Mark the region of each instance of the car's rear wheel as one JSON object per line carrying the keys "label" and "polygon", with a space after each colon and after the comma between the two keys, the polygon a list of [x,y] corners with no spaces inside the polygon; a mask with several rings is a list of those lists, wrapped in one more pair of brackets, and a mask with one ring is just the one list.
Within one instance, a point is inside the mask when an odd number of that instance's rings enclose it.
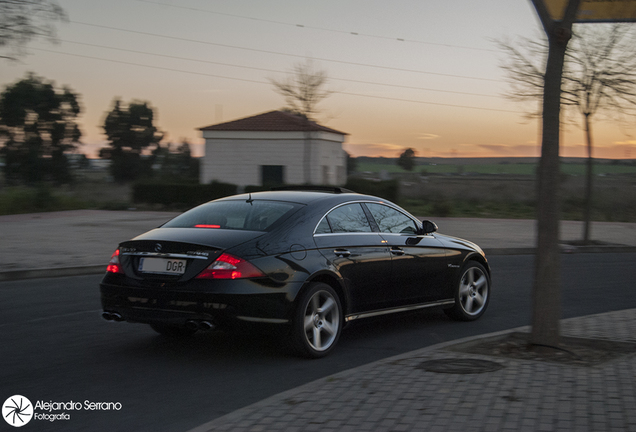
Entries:
{"label": "car's rear wheel", "polygon": [[337,294],[333,288],[326,284],[317,282],[310,285],[308,289],[301,294],[292,325],[291,338],[295,352],[305,357],[316,358],[324,357],[332,351],[338,340],[342,329],[342,310],[341,303]]}
{"label": "car's rear wheel", "polygon": [[470,321],[478,319],[485,311],[489,302],[491,281],[488,273],[482,264],[475,261],[470,261],[465,264],[460,273],[460,277],[457,283],[455,293],[455,303],[453,307],[444,311],[452,318],[465,321]]}
{"label": "car's rear wheel", "polygon": [[168,337],[173,338],[177,338],[188,337],[194,334],[198,330],[188,328],[181,326],[166,324],[154,323],[149,325],[153,330],[162,335]]}

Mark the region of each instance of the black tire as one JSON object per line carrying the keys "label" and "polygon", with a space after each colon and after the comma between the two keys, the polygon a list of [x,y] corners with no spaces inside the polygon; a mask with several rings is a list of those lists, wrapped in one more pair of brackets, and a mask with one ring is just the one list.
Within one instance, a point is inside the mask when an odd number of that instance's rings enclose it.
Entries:
{"label": "black tire", "polygon": [[181,326],[166,324],[154,323],[149,325],[153,330],[162,335],[171,338],[180,338],[189,337],[196,333],[197,329],[191,329]]}
{"label": "black tire", "polygon": [[324,283],[317,282],[312,284],[300,295],[292,323],[291,334],[292,347],[296,353],[304,357],[319,358],[326,356],[333,350],[340,336],[343,324],[342,306],[339,297],[333,288]]}
{"label": "black tire", "polygon": [[448,316],[454,319],[464,321],[472,321],[478,319],[485,311],[489,303],[491,282],[490,277],[483,265],[475,261],[468,261],[461,270],[459,279],[456,283],[455,294],[455,303],[453,307],[444,311]]}

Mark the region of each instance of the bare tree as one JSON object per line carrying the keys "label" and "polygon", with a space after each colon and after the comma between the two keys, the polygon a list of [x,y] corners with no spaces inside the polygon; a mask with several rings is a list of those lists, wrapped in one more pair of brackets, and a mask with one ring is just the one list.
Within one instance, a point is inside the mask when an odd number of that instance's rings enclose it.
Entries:
{"label": "bare tree", "polygon": [[[539,37],[539,39],[523,38],[516,40],[504,39],[496,42],[506,57],[500,66],[505,72],[510,89],[503,95],[516,102],[539,102],[543,99],[543,95],[545,67],[547,59],[547,41],[545,37]],[[525,115],[529,118],[536,118],[541,116],[541,105],[539,104],[529,109]]]}
{"label": "bare tree", "polygon": [[304,63],[299,63],[294,66],[292,72],[283,80],[269,80],[274,86],[275,91],[283,96],[287,104],[287,108],[291,111],[312,120],[317,112],[317,104],[324,99],[329,96],[332,92],[324,88],[327,82],[327,73],[323,70],[316,70],[311,60],[308,60]]}
{"label": "bare tree", "polygon": [[[636,109],[636,33],[630,24],[597,24],[593,26],[587,25],[574,26],[573,37],[566,54],[563,73],[563,83],[561,104],[566,108],[576,108],[570,112],[580,115],[587,146],[586,188],[585,193],[583,243],[590,243],[590,231],[593,183],[592,120],[595,114],[603,114],[608,117],[622,117],[627,114],[632,114]],[[507,55],[507,59],[502,66],[510,82],[510,90],[506,95],[511,99],[517,101],[540,101],[543,97],[544,68],[546,60],[547,44],[545,40],[532,40],[527,38],[516,44],[509,42],[499,42],[500,46]],[[529,117],[538,115],[537,111],[532,110],[528,113]]]}
{"label": "bare tree", "polygon": [[591,127],[593,115],[602,113],[611,117],[633,114],[636,110],[636,42],[633,24],[612,24],[611,25],[579,26],[575,30],[570,53],[566,60],[566,69],[564,85],[566,97],[571,104],[577,107],[582,117],[587,147],[586,192],[585,197],[583,242],[588,243],[590,239],[591,209],[592,205],[593,175],[592,131]]}
{"label": "bare tree", "polygon": [[19,56],[24,55],[26,44],[35,38],[41,37],[55,40],[55,31],[54,22],[59,21],[63,22],[68,19],[63,9],[53,0],[0,0],[0,49],[8,49],[9,53],[0,57],[5,59],[16,60]]}
{"label": "bare tree", "polygon": [[295,65],[292,72],[283,80],[279,80],[269,79],[274,87],[275,91],[283,96],[287,104],[287,109],[303,118],[305,123],[304,156],[304,173],[305,183],[309,184],[311,181],[310,169],[311,153],[311,137],[310,124],[317,112],[317,104],[324,99],[329,96],[332,92],[324,88],[327,82],[327,75],[325,71],[315,69],[312,61],[308,60],[304,63],[299,63]]}

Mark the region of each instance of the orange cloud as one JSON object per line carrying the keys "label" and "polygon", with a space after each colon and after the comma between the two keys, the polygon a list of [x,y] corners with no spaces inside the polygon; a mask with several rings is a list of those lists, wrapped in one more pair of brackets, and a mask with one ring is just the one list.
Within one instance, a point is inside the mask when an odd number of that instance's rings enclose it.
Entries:
{"label": "orange cloud", "polygon": [[439,135],[425,133],[418,136],[418,139],[421,140],[428,140],[435,139],[439,138]]}

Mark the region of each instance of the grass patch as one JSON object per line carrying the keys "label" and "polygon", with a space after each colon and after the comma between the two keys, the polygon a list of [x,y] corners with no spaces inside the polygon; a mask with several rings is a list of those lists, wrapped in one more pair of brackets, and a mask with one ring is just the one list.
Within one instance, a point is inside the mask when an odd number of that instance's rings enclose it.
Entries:
{"label": "grass patch", "polygon": [[[362,161],[357,163],[357,172],[364,172],[379,173],[383,171],[392,174],[400,173],[427,174],[487,174],[494,175],[498,174],[519,175],[536,175],[537,163],[530,163],[454,164],[424,164],[416,165],[414,169],[410,172],[403,169],[396,164],[389,161]],[[636,165],[625,165],[602,163],[594,163],[593,173],[598,176],[608,175],[631,174],[636,174]],[[561,172],[565,174],[580,176],[585,175],[587,166],[583,163],[561,163]]]}
{"label": "grass patch", "polygon": [[[447,199],[435,201],[426,201],[415,199],[400,199],[400,205],[412,214],[419,217],[455,217],[478,218],[513,219],[536,219],[536,208],[534,203],[527,202],[475,201],[470,201],[454,199]],[[607,203],[600,199],[594,202],[591,217],[593,221],[606,222],[627,222],[636,223],[636,203],[627,203],[620,205],[614,202]],[[562,204],[562,220],[583,220],[583,205],[580,199],[568,198]]]}
{"label": "grass patch", "polygon": [[129,199],[129,187],[105,183],[79,182],[76,185],[55,187],[50,185],[8,187],[0,188],[0,215],[20,214],[87,209],[110,210],[125,210],[131,207],[131,203]]}
{"label": "grass patch", "polygon": [[485,218],[520,219],[534,219],[536,216],[536,211],[534,205],[526,203],[514,202],[478,201],[452,200],[445,199],[443,200],[425,202],[417,199],[401,200],[401,205],[408,211],[414,215],[422,217],[452,217]]}

